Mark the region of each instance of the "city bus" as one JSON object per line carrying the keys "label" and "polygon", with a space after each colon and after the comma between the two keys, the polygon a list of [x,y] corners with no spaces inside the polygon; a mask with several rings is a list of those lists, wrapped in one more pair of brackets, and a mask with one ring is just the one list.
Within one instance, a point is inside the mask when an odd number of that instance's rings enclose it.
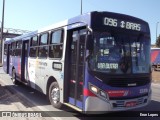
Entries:
{"label": "city bus", "polygon": [[122,111],[146,106],[151,101],[151,75],[150,52],[150,31],[148,23],[138,18],[124,14],[108,12],[101,12],[93,11],[95,12],[90,12],[41,29],[5,41],[4,46],[4,57],[3,66],[4,70],[12,76],[12,80],[14,84],[21,82],[41,92],[46,95],[53,107],[57,108],[61,108],[63,104],[83,113],[92,112],[96,112]]}

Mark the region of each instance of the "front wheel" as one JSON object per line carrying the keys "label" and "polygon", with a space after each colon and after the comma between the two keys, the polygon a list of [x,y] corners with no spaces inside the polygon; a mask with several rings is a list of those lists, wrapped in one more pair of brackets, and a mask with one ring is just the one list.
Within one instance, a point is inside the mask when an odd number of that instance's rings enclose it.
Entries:
{"label": "front wheel", "polygon": [[48,93],[49,97],[48,95],[51,104],[52,104],[53,107],[58,108],[58,109],[62,107],[62,103],[60,101],[60,91],[59,86],[57,82],[52,82],[49,88],[49,95]]}

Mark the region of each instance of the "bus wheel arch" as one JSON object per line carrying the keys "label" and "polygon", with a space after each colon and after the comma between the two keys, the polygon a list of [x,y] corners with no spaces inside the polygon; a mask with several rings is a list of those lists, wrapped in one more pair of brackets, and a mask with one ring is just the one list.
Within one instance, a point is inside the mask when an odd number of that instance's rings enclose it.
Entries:
{"label": "bus wheel arch", "polygon": [[50,102],[51,103],[53,107],[57,108],[61,108],[62,107],[62,103],[60,101],[60,89],[57,81],[54,77],[50,77],[48,80],[47,85],[47,97]]}

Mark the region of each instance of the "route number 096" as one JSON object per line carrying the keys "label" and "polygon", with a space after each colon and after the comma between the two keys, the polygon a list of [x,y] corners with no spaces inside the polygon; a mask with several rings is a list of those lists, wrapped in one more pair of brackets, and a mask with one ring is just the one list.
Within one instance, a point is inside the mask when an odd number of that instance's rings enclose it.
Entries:
{"label": "route number 096", "polygon": [[104,20],[104,25],[110,26],[117,27],[117,19],[109,18],[105,17]]}

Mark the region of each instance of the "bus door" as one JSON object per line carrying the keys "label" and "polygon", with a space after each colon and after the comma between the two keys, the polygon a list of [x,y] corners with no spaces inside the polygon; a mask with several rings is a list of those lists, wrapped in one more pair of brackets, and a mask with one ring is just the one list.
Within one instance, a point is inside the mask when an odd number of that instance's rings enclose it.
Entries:
{"label": "bus door", "polygon": [[29,80],[28,75],[28,59],[29,45],[29,40],[25,40],[27,41],[23,41],[22,54],[22,68],[21,66],[22,70],[22,80],[23,82],[27,82]]}
{"label": "bus door", "polygon": [[69,76],[69,103],[81,109],[82,109],[83,95],[83,88],[84,72],[84,59],[85,43],[86,33],[86,29],[82,29],[82,30],[73,31],[72,35],[71,39],[72,37],[70,48],[70,64],[69,71],[68,71],[70,75]]}

